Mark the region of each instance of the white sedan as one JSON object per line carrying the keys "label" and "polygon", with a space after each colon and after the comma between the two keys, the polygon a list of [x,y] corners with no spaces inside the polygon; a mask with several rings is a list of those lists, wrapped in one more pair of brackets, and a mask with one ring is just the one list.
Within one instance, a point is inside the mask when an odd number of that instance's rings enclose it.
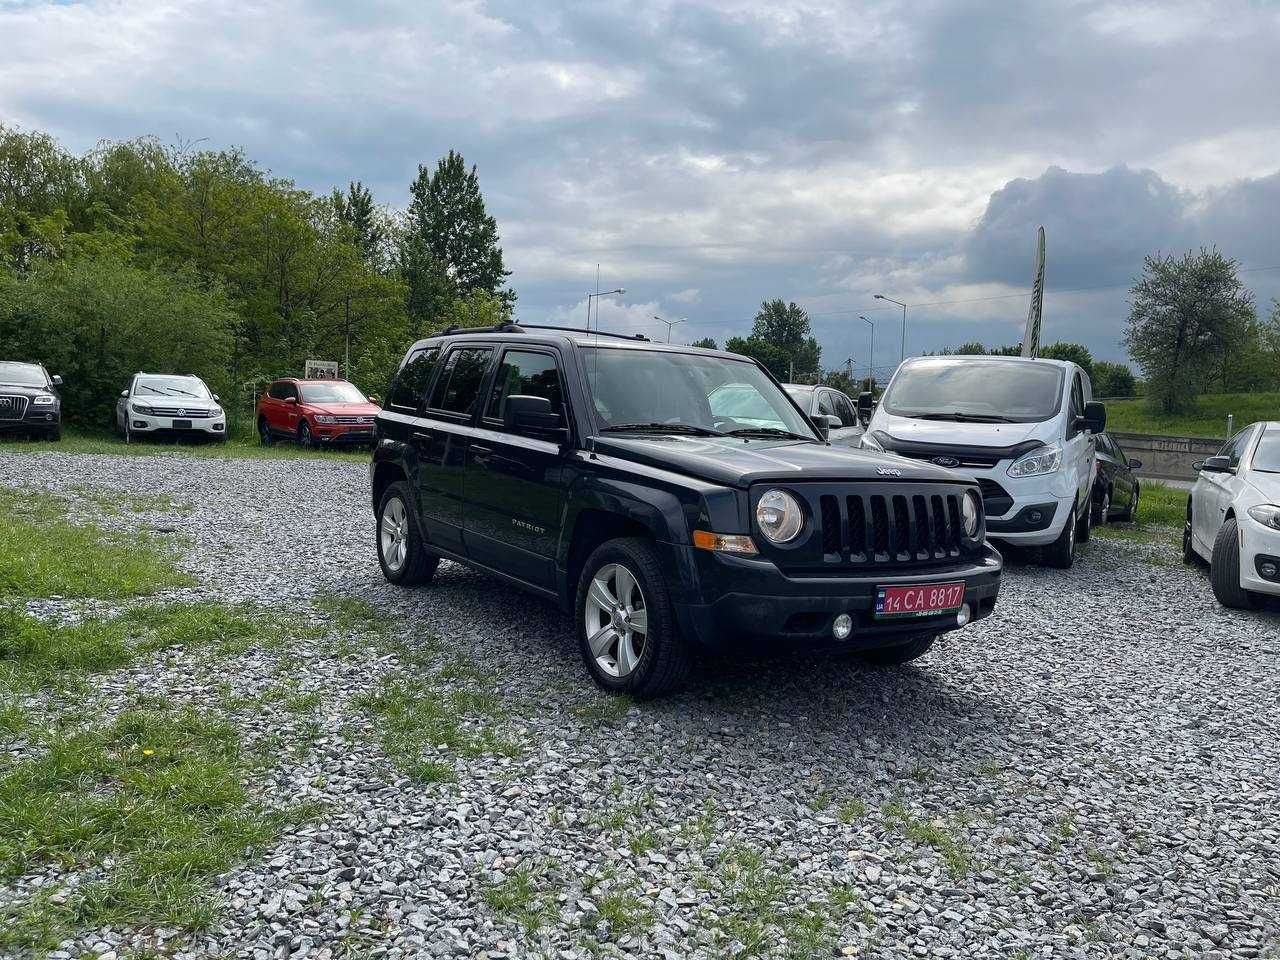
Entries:
{"label": "white sedan", "polygon": [[1254,423],[1230,439],[1217,454],[1198,464],[1199,474],[1188,500],[1188,510],[1183,539],[1184,557],[1189,563],[1199,558],[1210,563],[1210,579],[1216,598],[1227,607],[1259,608],[1268,596],[1280,596],[1280,421]]}

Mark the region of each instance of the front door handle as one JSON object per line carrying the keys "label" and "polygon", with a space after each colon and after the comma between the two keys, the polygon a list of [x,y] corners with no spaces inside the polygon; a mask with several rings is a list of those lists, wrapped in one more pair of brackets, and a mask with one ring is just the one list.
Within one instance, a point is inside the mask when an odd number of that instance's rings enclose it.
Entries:
{"label": "front door handle", "polygon": [[426,442],[430,441],[431,437],[430,433],[425,431],[416,430],[412,432],[412,438],[415,440]]}
{"label": "front door handle", "polygon": [[486,460],[493,452],[491,448],[473,444],[468,446],[468,454],[472,457],[478,460]]}

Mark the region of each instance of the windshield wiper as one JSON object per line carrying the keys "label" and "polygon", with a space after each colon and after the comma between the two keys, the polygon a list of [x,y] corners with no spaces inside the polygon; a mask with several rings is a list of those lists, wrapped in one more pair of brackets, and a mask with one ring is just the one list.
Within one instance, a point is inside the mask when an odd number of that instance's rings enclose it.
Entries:
{"label": "windshield wiper", "polygon": [[812,442],[814,438],[782,429],[767,427],[752,427],[748,428],[740,428],[725,432],[727,436],[736,436],[750,438],[787,438],[808,441]]}
{"label": "windshield wiper", "polygon": [[1014,419],[997,415],[975,414],[968,414],[960,412],[952,413],[938,413],[914,414],[908,415],[915,419],[981,423],[1013,423],[1020,422]]}
{"label": "windshield wiper", "polygon": [[601,428],[607,432],[643,432],[676,434],[700,436],[724,436],[722,432],[711,429],[682,423],[671,424],[659,422],[639,422],[612,425]]}

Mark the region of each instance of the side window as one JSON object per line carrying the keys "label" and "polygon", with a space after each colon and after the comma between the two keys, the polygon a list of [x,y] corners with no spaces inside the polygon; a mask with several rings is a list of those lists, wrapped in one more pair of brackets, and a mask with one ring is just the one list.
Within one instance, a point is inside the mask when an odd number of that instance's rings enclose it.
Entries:
{"label": "side window", "polygon": [[508,349],[503,355],[484,414],[486,418],[501,419],[506,398],[513,395],[542,397],[550,401],[554,412],[563,414],[563,400],[560,378],[555,357],[547,353]]}
{"label": "side window", "polygon": [[845,394],[835,394],[837,413],[844,427],[852,427],[858,424],[857,418],[851,401]]}
{"label": "side window", "polygon": [[825,416],[838,416],[833,401],[833,394],[829,391],[824,390],[819,391],[818,414]]}
{"label": "side window", "polygon": [[275,382],[269,387],[268,394],[272,399],[283,400],[285,396],[285,384],[279,382]]}
{"label": "side window", "polygon": [[469,414],[474,411],[480,388],[493,348],[483,347],[479,348],[456,348],[447,355],[442,371],[436,381],[429,404],[431,408],[459,414]]}
{"label": "side window", "polygon": [[296,383],[285,382],[287,383],[282,384],[283,390],[283,399],[287,400],[291,398],[298,399],[300,395],[298,387]]}
{"label": "side window", "polygon": [[1243,431],[1234,438],[1230,445],[1230,449],[1226,451],[1230,458],[1232,468],[1237,468],[1248,447],[1253,435],[1252,426]]}
{"label": "side window", "polygon": [[417,410],[425,399],[425,395],[439,352],[439,346],[415,351],[401,369],[389,393],[388,405],[413,410]]}
{"label": "side window", "polygon": [[1075,421],[1084,415],[1085,404],[1083,390],[1079,372],[1073,376],[1069,410],[1068,437],[1073,437],[1082,431],[1075,426]]}

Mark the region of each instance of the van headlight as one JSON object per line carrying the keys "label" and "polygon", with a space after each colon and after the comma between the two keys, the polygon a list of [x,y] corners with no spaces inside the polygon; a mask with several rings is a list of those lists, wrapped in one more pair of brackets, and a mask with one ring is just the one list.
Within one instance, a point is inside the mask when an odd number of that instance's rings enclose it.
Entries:
{"label": "van headlight", "polygon": [[961,500],[962,528],[965,538],[974,539],[977,535],[981,517],[981,501],[979,495],[974,490],[968,490]]}
{"label": "van headlight", "polygon": [[803,508],[794,496],[782,490],[772,489],[765,492],[759,499],[756,509],[757,525],[767,540],[777,544],[787,543],[795,539],[802,530],[804,518]]}
{"label": "van headlight", "polygon": [[1010,477],[1018,478],[1050,474],[1059,470],[1062,464],[1062,447],[1056,443],[1049,446],[1037,448],[1017,460],[1008,468],[1007,473]]}
{"label": "van headlight", "polygon": [[1250,517],[1259,523],[1280,531],[1280,506],[1272,504],[1262,504],[1250,507],[1247,511]]}

